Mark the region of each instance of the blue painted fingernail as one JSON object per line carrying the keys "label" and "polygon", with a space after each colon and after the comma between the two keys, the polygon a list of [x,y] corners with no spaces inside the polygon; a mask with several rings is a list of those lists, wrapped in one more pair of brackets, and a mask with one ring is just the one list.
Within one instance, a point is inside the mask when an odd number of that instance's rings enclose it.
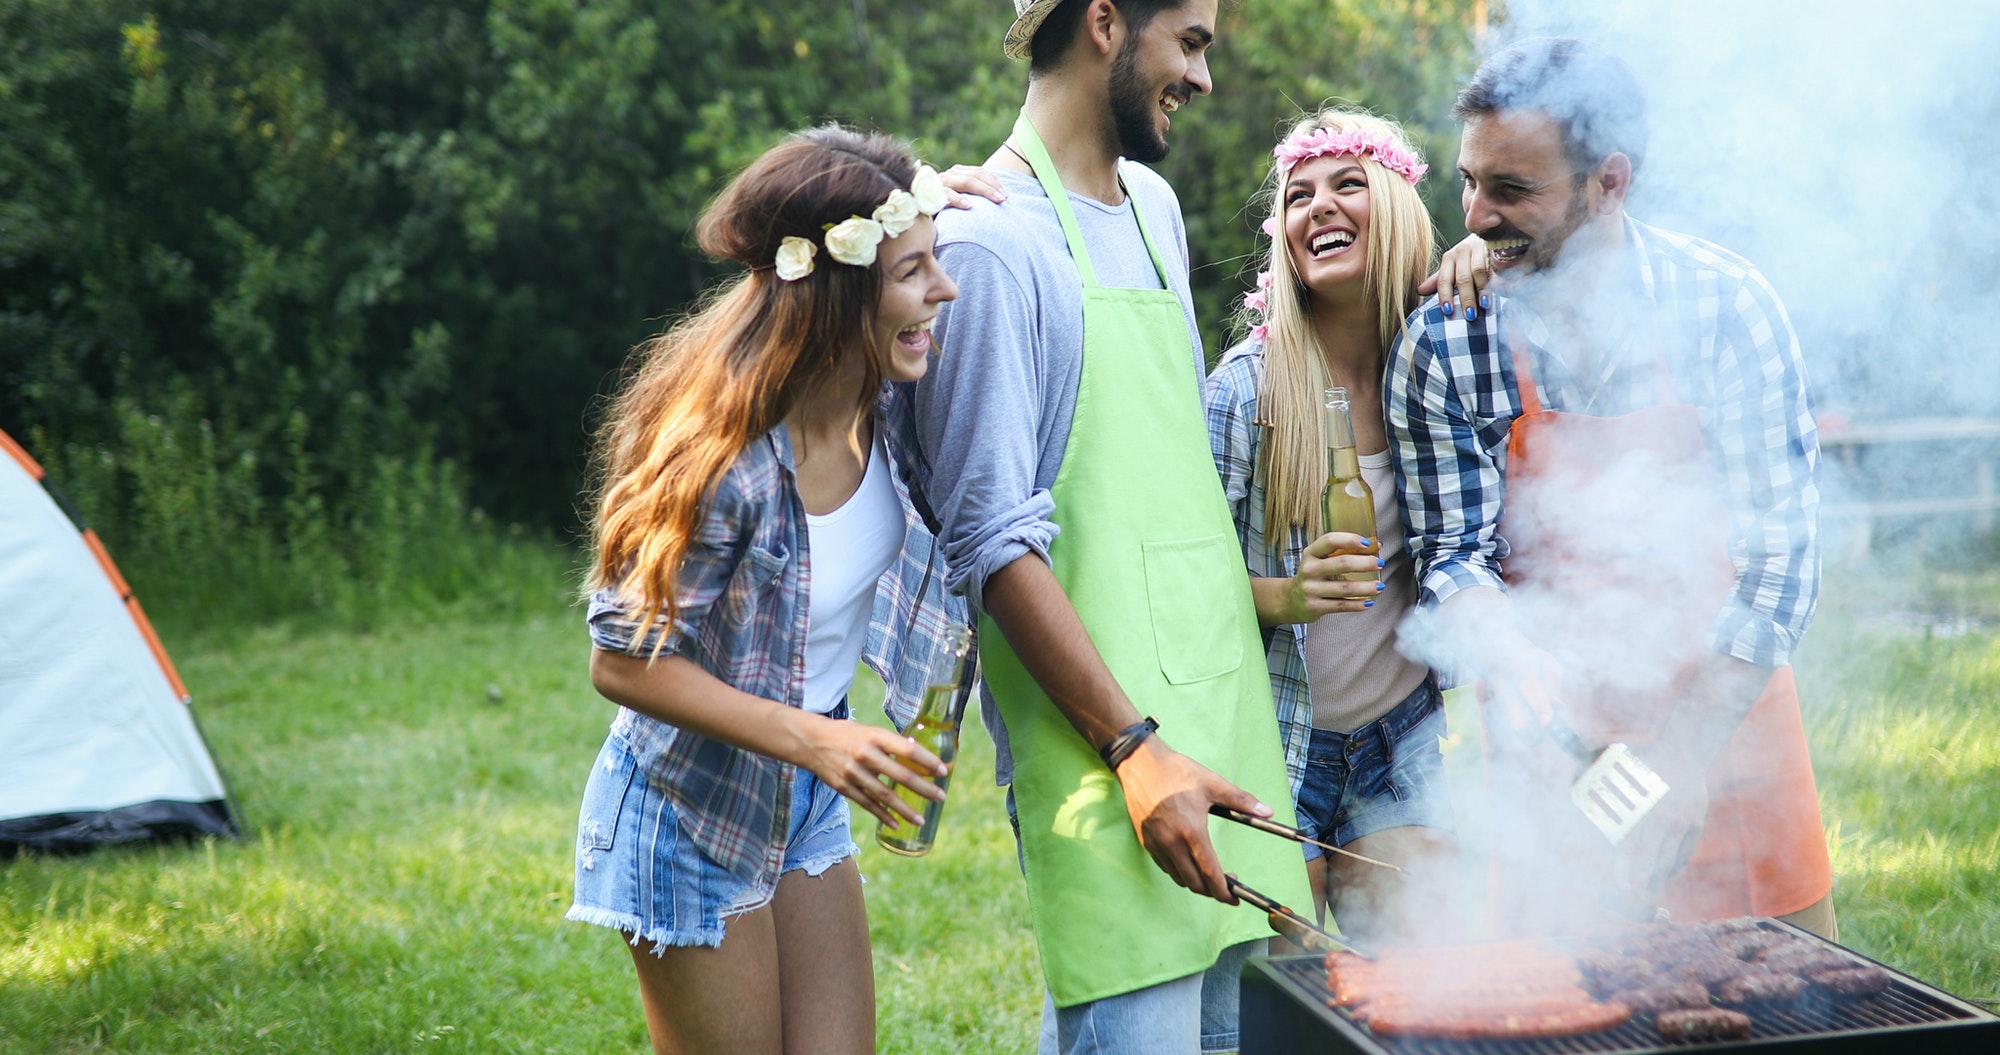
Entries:
{"label": "blue painted fingernail", "polygon": [[1481,294],[1478,299],[1479,308],[1490,308],[1489,300],[1489,296],[1485,294]]}
{"label": "blue painted fingernail", "polygon": [[1364,537],[1361,541],[1361,543],[1364,548],[1373,545],[1372,540]]}
{"label": "blue painted fingernail", "polygon": [[1475,320],[1477,316],[1477,309],[1468,306],[1465,317],[1466,321],[1470,322]]}
{"label": "blue painted fingernail", "polygon": [[1374,606],[1375,602],[1371,599],[1364,602],[1364,608],[1370,607]]}
{"label": "blue painted fingernail", "polygon": [[1378,568],[1386,567],[1386,561],[1382,558],[1378,557]]}
{"label": "blue painted fingernail", "polygon": [[1454,306],[1453,302],[1447,300],[1441,302],[1442,313],[1448,317],[1452,315],[1454,311]]}
{"label": "blue painted fingernail", "polygon": [[1387,585],[1379,580],[1376,584],[1378,593],[1384,591]]}

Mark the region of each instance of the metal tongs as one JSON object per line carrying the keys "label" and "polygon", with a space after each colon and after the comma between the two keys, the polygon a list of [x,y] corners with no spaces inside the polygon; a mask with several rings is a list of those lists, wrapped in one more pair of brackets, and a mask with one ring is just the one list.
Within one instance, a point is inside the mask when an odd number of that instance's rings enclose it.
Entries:
{"label": "metal tongs", "polygon": [[1219,803],[1212,803],[1209,809],[1210,814],[1271,834],[1283,837],[1372,865],[1388,869],[1407,876],[1406,870],[1394,864],[1366,856],[1307,836],[1302,830],[1249,814]]}
{"label": "metal tongs", "polygon": [[1326,931],[1277,901],[1244,884],[1233,874],[1225,874],[1228,889],[1240,900],[1267,913],[1268,922],[1275,932],[1310,952],[1321,953],[1344,951],[1372,960],[1373,954]]}

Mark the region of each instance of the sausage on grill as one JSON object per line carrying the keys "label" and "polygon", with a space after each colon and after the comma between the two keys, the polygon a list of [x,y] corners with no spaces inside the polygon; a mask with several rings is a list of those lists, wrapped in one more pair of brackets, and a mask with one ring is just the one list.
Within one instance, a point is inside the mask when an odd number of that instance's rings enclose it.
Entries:
{"label": "sausage on grill", "polygon": [[1722,1008],[1665,1011],[1656,1016],[1655,1023],[1661,1037],[1669,1041],[1696,1041],[1743,1038],[1749,1035],[1751,1028],[1751,1019],[1742,1013]]}
{"label": "sausage on grill", "polygon": [[1862,966],[1821,971],[1809,975],[1812,982],[1837,994],[1853,996],[1871,995],[1883,992],[1889,987],[1891,976],[1884,968],[1873,966]]}
{"label": "sausage on grill", "polygon": [[1456,1040],[1503,1039],[1568,1036],[1616,1028],[1630,1018],[1630,1009],[1621,1004],[1602,1004],[1586,1002],[1564,1008],[1523,1012],[1480,1011],[1452,1008],[1420,1008],[1409,1005],[1391,1005],[1368,1017],[1368,1028],[1381,1035],[1434,1038]]}

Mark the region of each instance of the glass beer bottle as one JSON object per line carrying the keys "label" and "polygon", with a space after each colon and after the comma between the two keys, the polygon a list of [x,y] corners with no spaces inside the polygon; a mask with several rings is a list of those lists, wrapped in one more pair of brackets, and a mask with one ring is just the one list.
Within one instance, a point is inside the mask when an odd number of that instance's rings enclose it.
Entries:
{"label": "glass beer bottle", "polygon": [[[934,658],[918,715],[904,733],[948,765],[955,760],[960,716],[956,703],[971,653],[971,632],[967,627],[954,625],[944,635],[942,648]],[[875,841],[885,849],[904,856],[922,856],[931,850],[940,822],[944,803],[925,797],[884,777],[902,799],[923,815],[919,825],[898,817],[895,824],[879,823]],[[941,791],[947,788],[949,776],[932,778]]]}
{"label": "glass beer bottle", "polygon": [[[1348,394],[1344,386],[1325,389],[1325,423],[1328,469],[1328,480],[1322,495],[1323,532],[1345,531],[1376,541],[1375,501],[1371,489],[1361,474]],[[1342,573],[1340,578],[1348,580],[1377,579],[1376,571]]]}

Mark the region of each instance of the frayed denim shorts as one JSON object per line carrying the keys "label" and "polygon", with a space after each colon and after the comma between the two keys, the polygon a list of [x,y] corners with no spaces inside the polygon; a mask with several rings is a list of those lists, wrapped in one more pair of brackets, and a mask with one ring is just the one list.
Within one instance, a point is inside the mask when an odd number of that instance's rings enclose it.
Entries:
{"label": "frayed denim shorts", "polygon": [[[566,919],[616,928],[637,944],[642,939],[657,946],[720,946],[728,919],[767,905],[775,892],[767,884],[737,880],[700,852],[678,827],[675,804],[642,773],[628,742],[614,732],[602,746],[585,789],[575,853],[575,897]],[[845,799],[805,769],[794,776],[788,835],[781,869],[817,876],[858,852],[849,830],[849,810]]]}
{"label": "frayed denim shorts", "polygon": [[[1349,733],[1312,729],[1304,778],[1297,805],[1299,826],[1308,836],[1342,846],[1358,838],[1395,827],[1419,826],[1450,831],[1456,827],[1438,739],[1446,733],[1442,698],[1434,679],[1428,679],[1382,717]],[[1304,846],[1307,860],[1324,855],[1320,847]]]}

